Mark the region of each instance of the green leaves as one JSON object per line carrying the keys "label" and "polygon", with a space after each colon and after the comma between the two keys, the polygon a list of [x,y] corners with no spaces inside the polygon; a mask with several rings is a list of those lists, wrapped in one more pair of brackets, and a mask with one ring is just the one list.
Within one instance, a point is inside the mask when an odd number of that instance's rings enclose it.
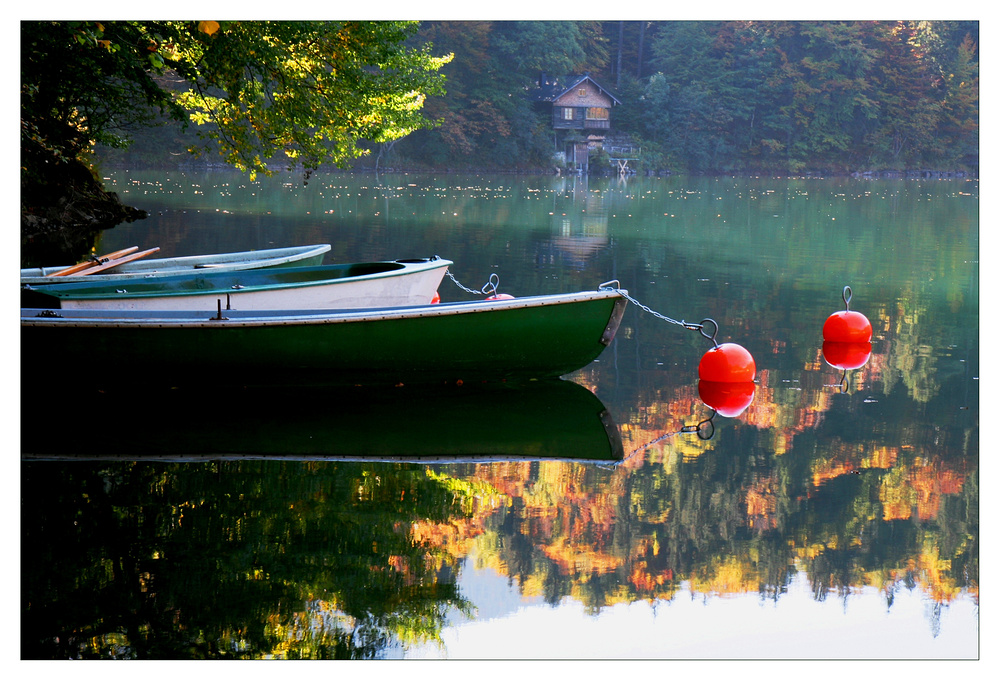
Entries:
{"label": "green leaves", "polygon": [[22,119],[30,122],[47,144],[73,156],[90,147],[90,142],[116,139],[115,129],[151,124],[161,110],[185,126],[190,121],[200,128],[201,152],[214,151],[235,167],[254,173],[270,173],[272,165],[303,166],[308,172],[323,163],[343,164],[365,152],[359,141],[387,142],[432,124],[421,113],[426,96],[444,93],[444,78],[438,71],[451,57],[433,57],[428,48],[403,45],[416,31],[416,22],[244,22],[190,21],[120,22],[27,22],[23,24]]}
{"label": "green leaves", "polygon": [[204,133],[230,164],[253,173],[270,173],[269,163],[284,157],[289,168],[301,164],[308,172],[326,161],[341,165],[365,153],[359,141],[388,142],[431,123],[420,113],[427,94],[443,94],[443,77],[436,72],[451,58],[434,58],[427,48],[415,49],[401,45],[415,30],[415,25],[404,22],[234,22],[212,31],[212,40],[203,57],[190,71],[190,88],[177,97],[198,125],[210,124],[215,128]]}

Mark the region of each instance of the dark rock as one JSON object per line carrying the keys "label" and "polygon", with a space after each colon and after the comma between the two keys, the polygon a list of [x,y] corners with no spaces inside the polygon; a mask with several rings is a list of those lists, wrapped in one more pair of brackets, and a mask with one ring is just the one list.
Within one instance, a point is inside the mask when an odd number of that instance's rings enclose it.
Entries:
{"label": "dark rock", "polygon": [[87,166],[78,161],[42,164],[42,171],[22,172],[21,221],[21,267],[66,264],[81,260],[93,247],[100,232],[125,222],[131,222],[148,217],[145,211],[123,204],[116,193],[107,191]]}

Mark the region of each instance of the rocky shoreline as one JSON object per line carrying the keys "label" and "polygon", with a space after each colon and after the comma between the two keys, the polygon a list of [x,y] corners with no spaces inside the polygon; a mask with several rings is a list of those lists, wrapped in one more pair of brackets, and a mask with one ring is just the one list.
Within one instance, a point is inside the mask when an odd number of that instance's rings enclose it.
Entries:
{"label": "rocky shoreline", "polygon": [[106,191],[102,183],[82,164],[70,161],[42,181],[29,184],[22,178],[21,197],[21,267],[74,261],[92,248],[98,235],[105,230],[126,222],[131,222],[147,217],[146,211],[125,205],[116,193]]}

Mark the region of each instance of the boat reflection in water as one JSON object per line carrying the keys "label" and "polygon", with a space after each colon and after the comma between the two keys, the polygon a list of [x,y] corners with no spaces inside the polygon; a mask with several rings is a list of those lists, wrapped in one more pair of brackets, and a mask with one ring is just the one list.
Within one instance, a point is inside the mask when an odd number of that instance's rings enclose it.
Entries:
{"label": "boat reflection in water", "polygon": [[510,384],[499,382],[471,386],[403,387],[393,389],[296,387],[213,390],[185,390],[96,392],[80,402],[80,409],[60,418],[59,428],[41,428],[37,413],[27,409],[23,427],[22,458],[34,460],[98,459],[119,460],[184,461],[251,459],[457,463],[550,460],[602,463],[621,462],[624,452],[618,428],[601,401],[587,389],[570,381],[555,379]]}

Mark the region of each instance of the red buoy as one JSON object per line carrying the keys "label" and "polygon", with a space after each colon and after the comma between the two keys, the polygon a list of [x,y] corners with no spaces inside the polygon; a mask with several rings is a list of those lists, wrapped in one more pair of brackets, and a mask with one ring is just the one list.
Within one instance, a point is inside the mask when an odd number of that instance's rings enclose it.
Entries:
{"label": "red buoy", "polygon": [[486,298],[484,300],[491,301],[506,300],[510,300],[514,299],[514,295],[498,293],[493,295]]}
{"label": "red buoy", "polygon": [[870,358],[872,347],[870,342],[838,342],[824,341],[822,350],[825,361],[835,368],[843,370],[852,370],[864,366]]}
{"label": "red buoy", "polygon": [[439,292],[435,292],[434,296],[432,297],[431,304],[438,304],[441,302],[441,298],[439,294]]}
{"label": "red buoy", "polygon": [[755,384],[751,382],[721,382],[701,380],[698,385],[699,397],[706,405],[714,410],[719,414],[726,417],[735,417],[741,414],[753,401],[755,394]]}
{"label": "red buoy", "polygon": [[830,315],[825,322],[823,328],[823,337],[824,341],[847,343],[863,343],[870,342],[872,337],[872,325],[864,315],[849,308],[852,292],[850,286],[845,286],[843,293],[843,299],[845,303],[845,310]]}
{"label": "red buoy", "polygon": [[872,326],[868,319],[861,313],[847,310],[835,313],[829,316],[823,326],[823,340],[843,343],[863,343],[870,342],[872,337]]}
{"label": "red buoy", "polygon": [[700,380],[724,383],[734,383],[753,382],[756,370],[755,361],[749,352],[740,345],[732,343],[723,343],[715,347],[704,354],[699,365],[699,376]]}

